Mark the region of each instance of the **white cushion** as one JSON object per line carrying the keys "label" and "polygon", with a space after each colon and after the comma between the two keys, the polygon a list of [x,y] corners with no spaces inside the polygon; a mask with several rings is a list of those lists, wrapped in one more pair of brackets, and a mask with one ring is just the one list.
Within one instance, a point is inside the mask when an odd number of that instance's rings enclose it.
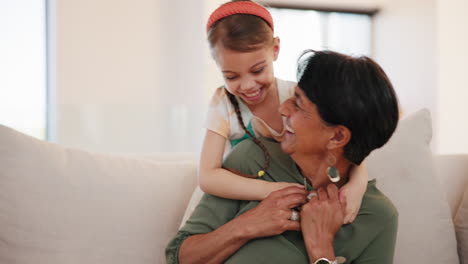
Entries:
{"label": "white cushion", "polygon": [[99,264],[103,263],[122,264],[165,263],[164,248],[176,232],[196,181],[196,162],[182,160],[160,163],[148,160],[93,153],[63,147],[32,138],[0,125],[0,263],[33,264],[41,263],[54,264]]}
{"label": "white cushion", "polygon": [[456,233],[458,244],[458,250],[461,264],[468,264],[468,185],[465,189],[463,197],[454,220]]}
{"label": "white cushion", "polygon": [[452,218],[454,218],[461,203],[465,188],[468,184],[468,154],[448,154],[440,155],[435,155],[433,160],[435,165],[436,173],[446,196],[448,203],[452,213]]}
{"label": "white cushion", "polygon": [[186,221],[188,220],[199,203],[204,194],[204,193],[198,185],[193,192],[191,196],[190,200],[185,210],[182,220],[180,224],[179,229],[183,227],[184,226]]}
{"label": "white cushion", "polygon": [[378,187],[393,201],[399,212],[399,225],[394,263],[459,263],[456,248],[456,242],[450,210],[434,170],[432,160],[432,155],[429,145],[432,135],[431,117],[428,110],[422,110],[402,120],[392,138],[384,147],[373,152],[367,160],[370,177],[376,177]]}

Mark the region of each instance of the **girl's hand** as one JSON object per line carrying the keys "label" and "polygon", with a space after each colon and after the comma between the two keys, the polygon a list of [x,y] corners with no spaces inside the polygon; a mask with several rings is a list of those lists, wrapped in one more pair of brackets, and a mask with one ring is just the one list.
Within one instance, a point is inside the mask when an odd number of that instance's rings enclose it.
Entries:
{"label": "girl's hand", "polygon": [[339,189],[339,199],[341,203],[345,203],[348,205],[347,206],[343,208],[344,219],[343,224],[348,224],[353,222],[357,215],[359,211],[361,204],[362,200],[362,196],[356,193],[357,192],[349,192],[348,190],[348,186],[346,185]]}
{"label": "girl's hand", "polygon": [[288,187],[298,187],[304,189],[304,187],[302,184],[285,182],[265,182],[266,184],[265,188],[264,197],[265,198],[272,193],[276,191],[278,191]]}
{"label": "girl's hand", "polygon": [[329,259],[334,259],[333,241],[336,233],[341,227],[343,224],[344,217],[342,207],[339,200],[338,193],[338,188],[333,184],[329,184],[326,189],[322,188],[318,189],[317,195],[311,197],[308,203],[304,204],[301,211],[301,227],[309,257],[313,261],[321,257],[325,257]]}
{"label": "girl's hand", "polygon": [[365,163],[363,163],[359,166],[352,168],[349,182],[340,188],[339,194],[339,198],[342,204],[346,202],[347,206],[343,207],[345,217],[344,218],[344,224],[352,223],[355,219],[358,213],[361,206],[362,200],[367,188],[368,178],[367,168]]}
{"label": "girl's hand", "polygon": [[364,186],[354,186],[349,183],[340,188],[339,193],[339,200],[342,204],[346,204],[346,207],[343,207],[344,221],[343,223],[346,224],[352,223],[355,219],[359,211],[366,188],[361,188]]}
{"label": "girl's hand", "polygon": [[305,203],[307,193],[304,188],[293,186],[273,192],[267,197],[256,207],[246,212],[237,218],[238,224],[243,228],[245,235],[248,239],[278,235],[288,230],[294,230],[299,231],[301,227],[299,221],[294,221],[290,220],[292,213],[292,208],[296,207]]}

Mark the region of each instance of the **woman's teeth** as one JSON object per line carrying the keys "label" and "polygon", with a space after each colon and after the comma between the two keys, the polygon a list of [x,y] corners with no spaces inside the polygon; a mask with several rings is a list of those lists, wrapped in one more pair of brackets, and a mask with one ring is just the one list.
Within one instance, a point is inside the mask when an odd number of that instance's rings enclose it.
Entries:
{"label": "woman's teeth", "polygon": [[285,128],[288,132],[293,133],[294,133],[294,131],[291,127],[290,128],[286,122],[285,124]]}

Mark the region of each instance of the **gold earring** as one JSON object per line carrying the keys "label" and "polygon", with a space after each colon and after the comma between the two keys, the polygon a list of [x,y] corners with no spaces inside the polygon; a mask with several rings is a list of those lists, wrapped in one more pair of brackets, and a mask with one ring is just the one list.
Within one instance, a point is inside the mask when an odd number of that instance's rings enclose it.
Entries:
{"label": "gold earring", "polygon": [[326,160],[328,165],[326,172],[327,172],[327,176],[328,176],[331,182],[335,183],[339,181],[340,181],[340,175],[336,167],[335,166],[336,162],[336,158],[333,154],[329,154]]}

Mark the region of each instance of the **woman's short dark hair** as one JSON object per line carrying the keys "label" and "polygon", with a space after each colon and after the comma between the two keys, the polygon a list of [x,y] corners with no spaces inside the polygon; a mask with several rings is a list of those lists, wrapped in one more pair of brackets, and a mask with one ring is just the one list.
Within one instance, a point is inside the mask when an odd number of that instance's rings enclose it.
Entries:
{"label": "woman's short dark hair", "polygon": [[374,61],[367,57],[353,57],[330,51],[314,51],[310,50],[303,53],[300,59],[298,70],[298,86],[316,106],[319,114],[323,120],[330,125],[343,125],[351,131],[351,139],[344,149],[344,156],[354,164],[360,164],[371,151],[384,145],[389,139],[395,130],[399,119],[398,100],[390,80],[380,66]]}

